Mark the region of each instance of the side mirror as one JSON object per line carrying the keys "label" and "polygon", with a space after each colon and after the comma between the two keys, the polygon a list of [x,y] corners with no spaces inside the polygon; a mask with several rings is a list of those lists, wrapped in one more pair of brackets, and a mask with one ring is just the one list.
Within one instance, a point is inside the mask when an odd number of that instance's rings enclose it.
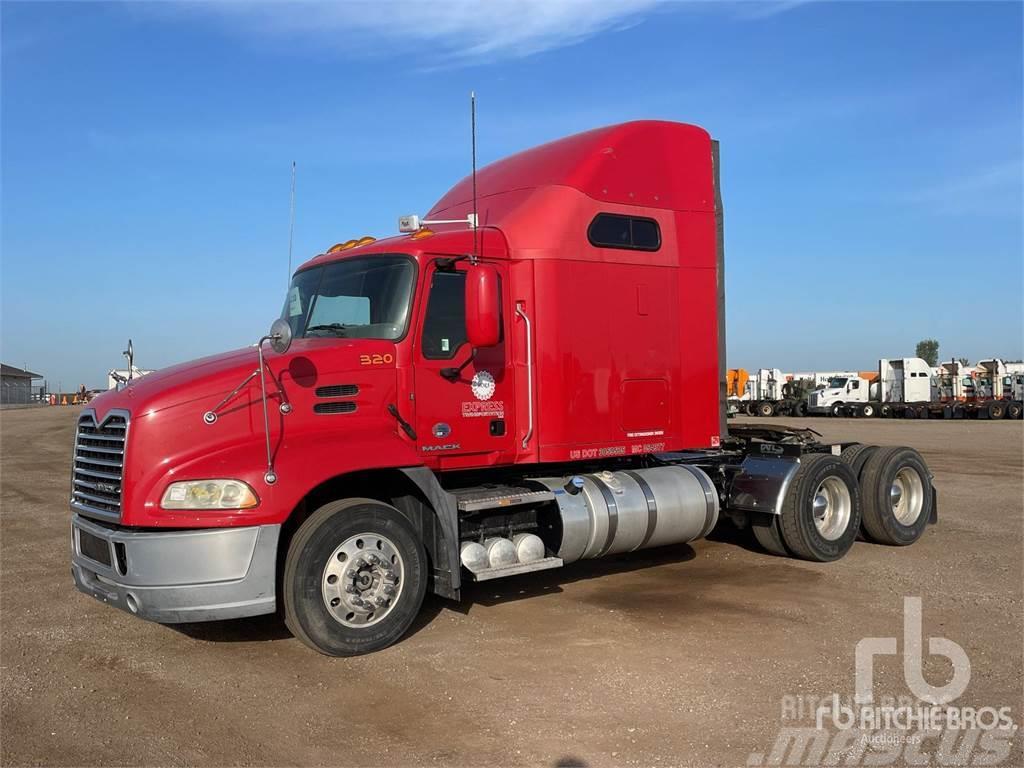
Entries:
{"label": "side mirror", "polygon": [[288,351],[292,340],[292,332],[290,324],[284,318],[278,318],[272,324],[268,336],[271,344],[271,348],[278,354],[283,354]]}
{"label": "side mirror", "polygon": [[466,340],[475,348],[492,347],[499,343],[501,335],[501,326],[499,284],[497,272],[490,266],[477,264],[468,267],[465,287],[466,323]]}

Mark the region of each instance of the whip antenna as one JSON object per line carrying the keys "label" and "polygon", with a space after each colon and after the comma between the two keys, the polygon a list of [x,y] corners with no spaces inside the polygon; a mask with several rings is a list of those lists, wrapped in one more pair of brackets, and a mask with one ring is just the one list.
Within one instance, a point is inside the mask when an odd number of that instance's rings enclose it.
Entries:
{"label": "whip antenna", "polygon": [[476,160],[476,130],[475,107],[475,92],[471,90],[471,144],[472,166],[472,196],[473,200],[472,205],[473,251],[472,256],[472,262],[475,263],[479,256],[477,227],[478,229],[477,206]]}
{"label": "whip antenna", "polygon": [[296,163],[293,159],[291,166],[290,214],[288,250],[288,272],[286,285],[290,285],[292,269],[293,235],[294,230],[295,208],[295,191],[296,169]]}

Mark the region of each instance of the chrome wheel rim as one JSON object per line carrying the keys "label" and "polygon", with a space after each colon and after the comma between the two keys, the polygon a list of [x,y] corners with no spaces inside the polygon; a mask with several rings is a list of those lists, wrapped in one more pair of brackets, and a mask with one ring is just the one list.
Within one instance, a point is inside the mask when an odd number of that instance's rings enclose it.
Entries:
{"label": "chrome wheel rim", "polygon": [[322,594],[325,605],[334,619],[347,627],[366,628],[383,620],[399,601],[404,584],[404,562],[393,542],[383,536],[373,533],[364,533],[350,537],[334,550],[324,569],[322,576]]}
{"label": "chrome wheel rim", "polygon": [[812,499],[812,512],[815,525],[820,535],[827,540],[832,541],[841,538],[848,528],[852,509],[852,501],[850,492],[845,482],[838,477],[828,477],[821,482]]}
{"label": "chrome wheel rim", "polygon": [[911,525],[917,521],[923,511],[924,499],[924,489],[923,482],[918,472],[911,467],[903,467],[897,473],[890,488],[890,506],[895,517],[902,525]]}

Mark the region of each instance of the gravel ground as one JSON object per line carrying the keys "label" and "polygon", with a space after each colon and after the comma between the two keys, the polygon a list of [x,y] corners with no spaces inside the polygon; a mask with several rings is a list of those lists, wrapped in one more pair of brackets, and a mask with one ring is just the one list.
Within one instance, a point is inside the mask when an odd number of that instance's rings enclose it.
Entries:
{"label": "gravel ground", "polygon": [[[274,617],[173,628],[136,620],[75,591],[69,572],[67,488],[75,409],[55,408],[2,413],[2,512],[0,516],[0,764],[5,765],[550,765],[747,765],[750,753],[768,753],[780,731],[783,696],[852,695],[855,643],[866,636],[902,636],[902,597],[923,597],[925,634],[946,636],[964,647],[972,663],[971,683],[957,704],[1012,707],[1014,720],[1022,719],[1022,553],[1024,450],[1022,423],[802,419],[829,438],[916,446],[930,463],[940,495],[940,521],[913,547],[900,549],[860,543],[839,563],[817,565],[766,555],[745,532],[719,530],[707,541],[586,563],[470,589],[462,606],[430,598],[411,635],[389,650],[354,659],[328,659],[305,649]],[[899,658],[879,657],[874,674],[878,691],[907,692]],[[950,671],[939,657],[928,657],[924,674],[938,686]],[[1018,737],[1004,765],[1024,765]]]}

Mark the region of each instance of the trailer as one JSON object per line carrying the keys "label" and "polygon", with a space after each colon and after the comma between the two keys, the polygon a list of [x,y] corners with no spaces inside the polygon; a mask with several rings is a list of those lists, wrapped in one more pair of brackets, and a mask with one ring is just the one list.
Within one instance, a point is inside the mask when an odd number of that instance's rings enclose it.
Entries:
{"label": "trailer", "polygon": [[255,346],[160,370],[97,397],[78,419],[71,483],[71,567],[79,591],[138,617],[167,624],[236,618],[280,611],[294,636],[316,651],[340,657],[379,650],[409,631],[427,592],[458,601],[466,584],[562,568],[583,560],[699,541],[720,524],[740,525],[774,554],[825,563],[845,556],[861,534],[882,545],[913,544],[938,517],[931,472],[917,450],[822,442],[810,430],[726,426],[723,228],[718,145],[702,127],[642,120],[582,133],[502,159],[455,185],[425,216],[403,216],[396,237],[352,240],[310,259],[294,272],[281,315]]}

